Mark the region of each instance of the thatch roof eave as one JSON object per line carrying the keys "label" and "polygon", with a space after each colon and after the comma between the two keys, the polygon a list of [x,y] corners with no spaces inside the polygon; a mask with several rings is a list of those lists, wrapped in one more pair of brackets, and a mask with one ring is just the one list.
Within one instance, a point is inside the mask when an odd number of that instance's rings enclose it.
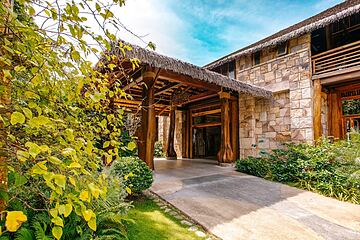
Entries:
{"label": "thatch roof eave", "polygon": [[[257,97],[268,98],[272,98],[272,92],[263,88],[250,84],[245,83],[203,68],[180,60],[163,55],[151,50],[145,49],[135,45],[127,44],[126,45],[132,46],[132,50],[126,52],[126,58],[136,58],[140,60],[141,64],[145,64],[155,68],[163,69],[169,71],[171,71],[177,74],[188,76],[192,78],[222,87],[226,89],[245,94],[251,95]],[[119,45],[114,43],[111,50],[110,54],[114,54],[123,58],[123,53],[118,46]]]}

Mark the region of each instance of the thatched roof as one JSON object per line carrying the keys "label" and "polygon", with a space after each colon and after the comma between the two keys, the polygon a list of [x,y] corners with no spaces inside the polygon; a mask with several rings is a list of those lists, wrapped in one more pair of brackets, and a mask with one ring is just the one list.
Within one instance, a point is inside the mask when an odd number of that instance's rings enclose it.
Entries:
{"label": "thatched roof", "polygon": [[[258,97],[262,97],[269,98],[272,96],[272,92],[256,86],[238,81],[217,73],[197,66],[186,62],[157,53],[154,51],[145,49],[135,45],[130,45],[134,49],[126,52],[126,58],[136,58],[140,60],[141,64],[174,72],[174,73],[188,76],[195,79],[220,86],[230,90],[251,95]],[[112,48],[111,53],[122,57],[123,53],[119,49],[118,44],[114,44]],[[124,44],[128,45],[127,43]]]}
{"label": "thatched roof", "polygon": [[240,56],[250,54],[257,51],[270,46],[274,46],[284,42],[288,40],[302,35],[313,31],[328,25],[341,19],[356,13],[360,12],[360,0],[348,0],[342,3],[341,3],[305,20],[298,23],[280,31],[272,35],[257,42],[223,57],[204,66],[204,67],[208,69],[212,69],[237,58]]}

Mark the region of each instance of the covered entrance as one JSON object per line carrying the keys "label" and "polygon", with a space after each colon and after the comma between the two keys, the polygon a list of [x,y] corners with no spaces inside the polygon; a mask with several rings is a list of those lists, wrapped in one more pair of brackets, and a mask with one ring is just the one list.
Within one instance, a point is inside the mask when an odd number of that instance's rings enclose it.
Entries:
{"label": "covered entrance", "polygon": [[[134,115],[141,119],[135,135],[138,139],[138,149],[139,157],[145,161],[150,167],[154,169],[154,145],[156,138],[156,116],[169,116],[169,126],[166,150],[167,159],[204,157],[215,158],[221,163],[233,162],[239,155],[239,112],[238,102],[239,94],[247,94],[258,97],[271,98],[271,92],[259,87],[243,83],[211,71],[135,46],[132,46],[132,50],[127,52],[125,58],[123,50],[114,45],[111,51],[119,57],[111,62],[115,67],[111,69],[105,69],[113,79],[120,84],[125,92],[129,94],[131,98],[114,99],[114,104],[118,107],[124,108],[130,115]],[[182,141],[184,150],[181,156],[177,156],[174,144],[175,135],[176,115],[180,113],[182,117]],[[139,58],[141,65],[133,69],[132,59]]]}

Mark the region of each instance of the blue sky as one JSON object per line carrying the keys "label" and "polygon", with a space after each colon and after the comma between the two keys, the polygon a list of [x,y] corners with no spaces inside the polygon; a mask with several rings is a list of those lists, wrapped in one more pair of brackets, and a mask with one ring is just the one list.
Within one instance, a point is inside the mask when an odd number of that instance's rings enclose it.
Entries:
{"label": "blue sky", "polygon": [[[343,1],[337,0],[233,0],[128,0],[126,7],[120,10],[119,15],[124,24],[134,32],[142,36],[145,41],[153,41],[157,46],[157,52],[201,66],[248,45],[330,7]],[[128,33],[120,33],[120,38],[143,45],[142,43]]]}

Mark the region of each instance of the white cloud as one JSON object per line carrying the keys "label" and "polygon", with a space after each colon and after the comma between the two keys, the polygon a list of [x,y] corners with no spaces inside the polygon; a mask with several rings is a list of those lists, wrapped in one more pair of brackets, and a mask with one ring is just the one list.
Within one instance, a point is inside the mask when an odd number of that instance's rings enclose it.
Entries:
{"label": "white cloud", "polygon": [[[127,1],[126,6],[123,7],[116,13],[124,25],[137,35],[144,36],[142,39],[147,42],[150,41],[154,42],[157,46],[156,51],[170,56],[176,56],[179,58],[186,58],[187,50],[185,44],[182,40],[187,31],[187,27],[182,19],[179,18],[163,1],[157,0],[150,1],[148,0],[130,0],[132,1]],[[144,47],[144,43],[128,32],[124,31],[118,34],[120,38]]]}

